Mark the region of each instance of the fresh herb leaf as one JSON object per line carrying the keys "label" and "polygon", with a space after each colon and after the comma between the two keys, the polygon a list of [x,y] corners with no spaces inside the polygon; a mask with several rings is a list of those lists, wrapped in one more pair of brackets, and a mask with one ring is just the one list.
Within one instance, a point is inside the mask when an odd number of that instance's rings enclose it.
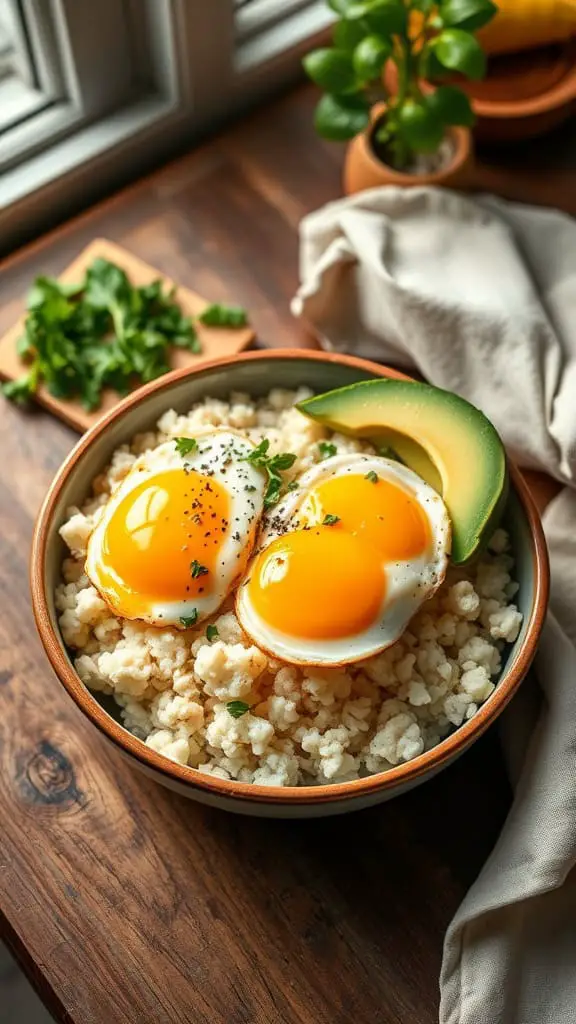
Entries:
{"label": "fresh herb leaf", "polygon": [[248,455],[241,458],[240,461],[247,461],[261,468],[265,468],[266,462],[268,458],[267,454],[270,443],[268,439],[263,438],[255,448]]}
{"label": "fresh herb leaf", "polygon": [[199,315],[198,319],[206,326],[239,328],[247,325],[248,321],[247,313],[242,307],[216,303],[210,305]]}
{"label": "fresh herb leaf", "polygon": [[1,386],[1,390],[3,395],[17,404],[26,405],[35,392],[37,387],[37,377],[33,367],[29,373],[15,380],[4,382]]}
{"label": "fresh herb leaf", "polygon": [[326,514],[323,519],[322,524],[323,525],[331,526],[336,524],[340,521],[340,517],[332,514]]}
{"label": "fresh herb leaf", "polygon": [[379,479],[378,475],[374,470],[370,470],[367,474],[366,472],[365,479],[366,479],[373,483],[377,483]]}
{"label": "fresh herb leaf", "polygon": [[269,476],[267,487],[264,494],[263,505],[265,510],[267,510],[277,503],[280,497],[282,483],[282,479],[277,476]]}
{"label": "fresh herb leaf", "polygon": [[299,483],[295,480],[291,480],[287,485],[287,491],[293,491],[299,488]]}
{"label": "fresh herb leaf", "polygon": [[33,357],[35,350],[30,338],[27,333],[26,333],[17,340],[16,345],[17,353],[21,360],[25,362],[29,361]]}
{"label": "fresh herb leaf", "polygon": [[256,467],[265,471],[267,475],[267,485],[264,497],[264,508],[268,509],[278,502],[281,494],[283,482],[281,472],[292,467],[296,459],[296,455],[292,453],[279,453],[273,456],[268,455],[270,441],[263,438],[256,448],[240,460],[249,462]]}
{"label": "fresh herb leaf", "polygon": [[233,718],[238,719],[248,712],[252,706],[241,700],[234,700],[226,703],[226,709]]}
{"label": "fresh herb leaf", "polygon": [[175,437],[174,441],[178,454],[184,457],[196,451],[198,444],[197,440],[195,438],[183,437]]}
{"label": "fresh herb leaf", "polygon": [[267,468],[274,472],[283,471],[292,467],[296,459],[296,455],[292,453],[281,453],[271,457]]}
{"label": "fresh herb leaf", "polygon": [[219,633],[217,627],[213,624],[209,624],[206,629],[206,637],[210,643],[219,637]]}
{"label": "fresh herb leaf", "polygon": [[190,616],[184,616],[180,617],[179,621],[185,628],[189,628],[196,624],[198,617],[198,610],[195,608]]}
{"label": "fresh herb leaf", "polygon": [[395,449],[388,445],[384,445],[377,448],[377,452],[379,456],[387,458],[393,461],[397,461],[403,465],[407,465],[405,462]]}
{"label": "fresh herb leaf", "polygon": [[324,460],[333,456],[337,454],[337,447],[332,443],[324,441],[319,441],[318,446],[321,455],[321,459]]}
{"label": "fresh herb leaf", "polygon": [[207,567],[201,564],[195,559],[190,563],[190,570],[192,578],[197,578],[208,574],[209,571]]}

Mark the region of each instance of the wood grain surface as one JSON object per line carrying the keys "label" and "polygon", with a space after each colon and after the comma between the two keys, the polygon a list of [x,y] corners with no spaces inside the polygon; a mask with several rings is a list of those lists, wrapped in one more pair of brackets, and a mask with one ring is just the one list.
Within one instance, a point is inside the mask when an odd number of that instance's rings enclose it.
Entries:
{"label": "wood grain surface", "polygon": [[[32,625],[27,582],[28,548],[35,514],[58,465],[75,441],[75,433],[41,409],[28,415],[4,402],[0,408],[0,695],[1,933],[59,1022],[81,1024],[434,1024],[438,1013],[438,979],[444,929],[494,843],[511,799],[494,729],[437,779],[401,799],[355,815],[314,822],[278,822],[236,818],[192,804],[132,772],[82,718],[50,673]],[[341,151],[315,139],[310,121],[316,94],[306,87],[260,111],[227,134],[49,236],[6,264],[0,277],[0,331],[11,325],[30,279],[38,273],[58,273],[95,236],[109,237],[209,299],[237,301],[250,310],[261,344],[307,345],[313,342],[291,319],[288,306],[297,282],[297,224],[305,213],[339,194]]]}

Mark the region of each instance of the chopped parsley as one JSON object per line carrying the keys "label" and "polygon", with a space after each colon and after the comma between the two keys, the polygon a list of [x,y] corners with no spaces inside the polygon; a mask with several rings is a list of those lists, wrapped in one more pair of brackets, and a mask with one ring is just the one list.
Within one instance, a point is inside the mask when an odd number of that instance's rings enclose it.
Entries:
{"label": "chopped parsley", "polygon": [[178,454],[184,457],[195,452],[198,446],[198,442],[195,438],[183,437],[175,437],[174,441]]}
{"label": "chopped parsley", "polygon": [[268,509],[279,500],[283,483],[281,472],[292,467],[296,459],[296,455],[292,453],[280,453],[269,457],[268,452],[270,443],[268,439],[263,439],[256,448],[240,460],[249,462],[254,466],[265,471],[267,475],[267,486],[264,496],[264,508]]}
{"label": "chopped parsley", "polygon": [[287,491],[293,491],[299,488],[299,483],[295,480],[291,480],[287,485]]}
{"label": "chopped parsley", "polygon": [[247,313],[242,307],[216,303],[210,305],[199,315],[198,319],[206,326],[235,328],[245,327],[248,322]]}
{"label": "chopped parsley", "polygon": [[322,461],[333,456],[337,454],[337,447],[332,443],[324,441],[320,441],[318,444],[318,448],[320,452]]}
{"label": "chopped parsley", "polygon": [[185,628],[189,628],[196,624],[198,617],[198,610],[195,608],[190,616],[184,616],[180,617],[180,622]]}
{"label": "chopped parsley", "polygon": [[378,475],[374,470],[370,470],[367,474],[366,472],[365,479],[366,479],[373,483],[377,483],[379,479]]}
{"label": "chopped parsley", "polygon": [[36,393],[39,384],[44,382],[50,394],[61,399],[79,399],[86,410],[96,409],[100,404],[103,389],[109,387],[123,396],[135,385],[151,381],[170,370],[170,349],[173,345],[196,353],[201,350],[193,320],[185,315],[175,299],[174,289],[166,290],[161,279],[139,288],[132,285],[122,267],[99,257],[89,266],[83,279],[72,286],[46,276],[37,277],[28,297],[24,334],[17,344],[18,355],[28,366],[28,372],[16,381],[2,386],[3,393],[14,401],[23,402]]}
{"label": "chopped parsley", "polygon": [[388,445],[384,445],[377,448],[378,455],[400,463],[403,465],[407,465],[403,459],[394,448]]}
{"label": "chopped parsley", "polygon": [[327,513],[324,517],[322,524],[323,525],[331,526],[337,524],[340,520],[339,516]]}
{"label": "chopped parsley", "polygon": [[200,563],[195,559],[190,563],[190,570],[192,578],[197,578],[208,574],[209,571],[208,568]]}
{"label": "chopped parsley", "polygon": [[219,633],[217,627],[213,624],[209,624],[206,629],[205,635],[209,642],[213,641],[219,637]]}
{"label": "chopped parsley", "polygon": [[251,709],[251,705],[241,700],[234,700],[226,703],[226,708],[228,712],[233,718],[237,719],[241,717]]}

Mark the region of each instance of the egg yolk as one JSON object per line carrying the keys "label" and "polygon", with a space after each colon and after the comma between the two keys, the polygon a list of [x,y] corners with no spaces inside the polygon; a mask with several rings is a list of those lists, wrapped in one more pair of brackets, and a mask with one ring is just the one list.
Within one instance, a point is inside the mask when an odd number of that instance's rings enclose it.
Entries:
{"label": "egg yolk", "polygon": [[142,612],[145,601],[183,601],[212,592],[221,549],[229,533],[230,500],[226,489],[214,479],[195,471],[185,472],[179,469],[156,474],[153,478],[148,477],[129,491],[114,510],[107,525],[100,554],[98,587],[114,609],[127,617],[136,617]]}
{"label": "egg yolk", "polygon": [[284,634],[312,640],[344,638],[358,634],[380,619],[386,591],[386,566],[388,562],[408,560],[422,554],[430,543],[430,527],[424,512],[411,494],[387,480],[355,474],[348,474],[322,482],[307,495],[298,510],[298,529],[274,540],[256,559],[248,583],[250,600],[258,616],[270,626]]}
{"label": "egg yolk", "polygon": [[283,633],[310,639],[326,639],[354,635],[369,626],[378,616],[385,594],[385,573],[383,565],[374,555],[373,549],[358,537],[335,527],[322,526],[288,534],[273,541],[255,560],[248,584],[251,603],[263,621]]}
{"label": "egg yolk", "polygon": [[326,480],[313,489],[300,506],[298,518],[300,523],[310,525],[321,523],[327,514],[337,516],[342,529],[357,536],[374,547],[386,561],[401,561],[410,559],[422,554],[428,548],[430,537],[429,523],[420,505],[410,493],[386,479],[365,477],[358,474],[348,474]]}

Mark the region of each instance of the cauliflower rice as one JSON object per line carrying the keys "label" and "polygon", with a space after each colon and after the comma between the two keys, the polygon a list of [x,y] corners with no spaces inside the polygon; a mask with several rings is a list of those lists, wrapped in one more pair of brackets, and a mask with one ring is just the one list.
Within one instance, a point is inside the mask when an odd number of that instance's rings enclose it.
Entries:
{"label": "cauliflower rice", "polygon": [[[344,668],[293,667],[266,655],[242,631],[229,600],[211,620],[217,627],[218,639],[208,642],[205,623],[187,630],[161,629],[114,617],[84,572],[87,541],[110,494],[124,478],[138,455],[165,441],[209,425],[240,429],[257,444],[264,436],[270,440],[270,451],[292,451],[298,458],[286,477],[295,478],[321,459],[318,442],[328,436],[340,453],[374,451],[367,443],[327,431],[298,412],[293,405],[311,393],[306,389],[293,392],[275,389],[264,399],[255,401],[243,394],[231,394],[229,403],[208,398],[183,416],[170,409],[159,420],[156,431],[136,436],[131,446],[120,446],[107,469],[93,483],[93,495],[80,509],[71,508],[60,532],[70,552],[62,566],[63,581],[55,591],[60,627],[67,646],[75,652],[74,663],[78,675],[93,692],[114,695],[125,727],[159,754],[214,776],[269,786],[292,786],[342,782],[383,771],[419,756],[472,716],[495,689],[504,645],[516,639],[523,618],[512,600],[519,587],[510,576],[513,565],[505,530],[497,529],[483,558],[468,572],[452,567],[438,592],[422,606],[398,642],[378,655]],[[240,699],[255,707],[239,718],[231,717],[225,702]]]}

